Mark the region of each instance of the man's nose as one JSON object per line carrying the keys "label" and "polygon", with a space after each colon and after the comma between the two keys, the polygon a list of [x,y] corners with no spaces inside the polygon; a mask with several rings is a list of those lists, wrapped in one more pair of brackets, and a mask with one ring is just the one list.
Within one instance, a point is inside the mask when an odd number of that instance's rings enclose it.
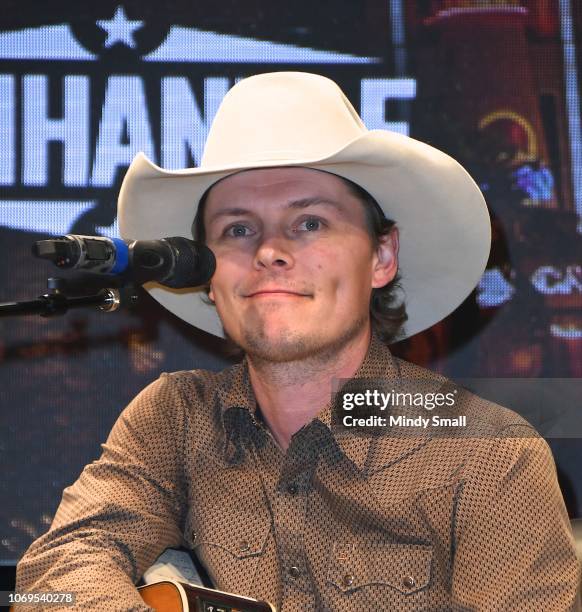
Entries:
{"label": "man's nose", "polygon": [[282,267],[291,267],[294,262],[294,258],[292,254],[290,241],[281,235],[270,235],[263,238],[257,248],[255,258],[255,267],[259,268]]}

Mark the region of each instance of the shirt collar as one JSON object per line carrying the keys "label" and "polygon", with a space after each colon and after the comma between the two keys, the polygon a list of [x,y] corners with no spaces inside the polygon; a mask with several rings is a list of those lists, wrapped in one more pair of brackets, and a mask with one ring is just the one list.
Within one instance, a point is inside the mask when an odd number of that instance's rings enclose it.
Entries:
{"label": "shirt collar", "polygon": [[[219,383],[217,391],[221,408],[222,420],[226,438],[226,448],[229,442],[234,442],[239,457],[240,446],[236,443],[251,422],[255,427],[259,427],[257,416],[257,403],[250,381],[247,356],[242,362],[228,369],[229,375]],[[352,379],[392,379],[401,377],[399,363],[393,356],[387,346],[376,334],[372,333],[370,342],[366,356]],[[371,436],[363,436],[350,433],[331,433],[332,405],[332,397],[330,401],[317,415],[312,422],[318,420],[325,425],[327,429],[337,442],[344,454],[361,470],[364,466],[370,446]],[[339,381],[335,380],[333,387],[338,388]]]}

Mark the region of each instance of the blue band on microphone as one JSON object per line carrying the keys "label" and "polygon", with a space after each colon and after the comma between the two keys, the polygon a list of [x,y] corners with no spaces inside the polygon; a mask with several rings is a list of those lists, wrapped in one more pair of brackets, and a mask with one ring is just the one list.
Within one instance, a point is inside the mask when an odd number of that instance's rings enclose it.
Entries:
{"label": "blue band on microphone", "polygon": [[113,267],[109,273],[112,274],[119,274],[123,272],[127,269],[129,260],[129,249],[127,244],[121,239],[117,238],[113,238],[112,241],[115,245],[116,249],[116,253],[115,262]]}

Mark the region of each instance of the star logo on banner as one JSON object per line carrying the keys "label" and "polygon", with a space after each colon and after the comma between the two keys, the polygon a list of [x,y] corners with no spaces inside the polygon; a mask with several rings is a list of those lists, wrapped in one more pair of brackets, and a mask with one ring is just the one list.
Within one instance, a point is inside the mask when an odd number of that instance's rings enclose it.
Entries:
{"label": "star logo on banner", "polygon": [[112,19],[108,20],[98,20],[96,23],[98,27],[107,32],[107,39],[105,40],[104,47],[109,48],[118,43],[121,43],[131,48],[135,48],[137,45],[134,39],[134,32],[143,27],[144,21],[133,21],[128,19],[122,6],[118,6]]}

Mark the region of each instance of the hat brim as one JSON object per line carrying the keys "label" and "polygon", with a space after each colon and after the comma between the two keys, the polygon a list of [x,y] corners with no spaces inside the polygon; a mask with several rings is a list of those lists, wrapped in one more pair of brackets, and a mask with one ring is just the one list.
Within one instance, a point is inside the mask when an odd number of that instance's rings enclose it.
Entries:
{"label": "hat brim", "polygon": [[[141,153],[136,156],[126,174],[119,194],[118,215],[120,234],[125,239],[157,239],[173,236],[191,237],[191,229],[201,196],[212,184],[229,175],[246,169],[288,166],[301,166],[329,172],[347,178],[361,186],[375,198],[388,217],[396,221],[400,234],[399,269],[408,319],[396,341],[412,336],[440,321],[457,308],[477,284],[485,268],[490,251],[491,231],[489,214],[481,191],[461,165],[448,155],[422,142],[393,132],[374,130],[365,133],[334,153],[319,159],[266,159],[249,160],[243,165],[223,167],[202,167],[171,171],[160,168]],[[200,329],[224,338],[222,325],[215,308],[202,300],[206,295],[202,288],[174,290],[153,282],[144,286],[156,300],[177,316]]]}

